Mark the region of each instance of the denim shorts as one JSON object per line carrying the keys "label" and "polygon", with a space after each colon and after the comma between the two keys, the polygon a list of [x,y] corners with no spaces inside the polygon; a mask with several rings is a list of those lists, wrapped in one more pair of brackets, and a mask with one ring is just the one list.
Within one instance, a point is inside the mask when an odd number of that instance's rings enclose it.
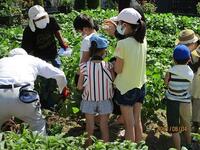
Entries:
{"label": "denim shorts", "polygon": [[112,113],[113,109],[113,104],[111,100],[94,101],[92,101],[82,100],[81,103],[80,108],[83,113],[90,114],[97,114],[97,113],[101,115],[108,114]]}
{"label": "denim shorts", "polygon": [[145,88],[145,84],[144,84],[141,89],[137,88],[132,88],[134,89],[130,90],[124,94],[122,96],[119,90],[117,88],[115,91],[115,98],[114,96],[115,101],[118,105],[133,106],[136,102],[143,103],[145,96],[146,92]]}

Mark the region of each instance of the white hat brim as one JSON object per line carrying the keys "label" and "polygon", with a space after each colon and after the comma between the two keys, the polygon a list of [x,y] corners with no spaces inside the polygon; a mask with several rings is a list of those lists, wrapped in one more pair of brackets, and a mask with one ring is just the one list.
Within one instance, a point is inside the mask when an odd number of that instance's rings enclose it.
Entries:
{"label": "white hat brim", "polygon": [[37,14],[36,17],[33,18],[33,20],[36,20],[44,16],[48,16],[48,13],[47,12],[44,12]]}
{"label": "white hat brim", "polygon": [[115,17],[112,17],[109,19],[115,22],[119,21],[117,16],[113,16]]}

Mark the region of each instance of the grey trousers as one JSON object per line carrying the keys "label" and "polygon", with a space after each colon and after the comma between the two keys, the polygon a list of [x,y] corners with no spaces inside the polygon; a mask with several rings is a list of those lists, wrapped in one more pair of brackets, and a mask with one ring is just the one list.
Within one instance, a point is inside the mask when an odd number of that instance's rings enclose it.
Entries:
{"label": "grey trousers", "polygon": [[13,116],[18,118],[29,124],[31,130],[43,135],[46,135],[46,124],[45,120],[42,115],[40,107],[39,102],[35,102],[28,104],[21,102],[18,97],[19,95],[19,88],[15,88],[11,89],[0,89],[0,128],[4,122],[8,120]]}

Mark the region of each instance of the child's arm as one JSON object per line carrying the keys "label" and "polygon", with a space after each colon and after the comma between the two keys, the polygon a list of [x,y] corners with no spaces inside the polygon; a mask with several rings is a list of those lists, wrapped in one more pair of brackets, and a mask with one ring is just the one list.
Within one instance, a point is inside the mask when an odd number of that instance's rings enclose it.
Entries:
{"label": "child's arm", "polygon": [[122,59],[118,57],[116,57],[116,61],[114,65],[114,71],[118,74],[120,74],[121,73],[123,69],[123,65],[124,63],[123,59]]}
{"label": "child's arm", "polygon": [[59,30],[55,32],[55,36],[58,40],[61,47],[65,49],[68,48],[68,45],[62,36]]}
{"label": "child's arm", "polygon": [[167,87],[169,82],[170,77],[170,73],[168,72],[167,71],[165,77],[164,82]]}
{"label": "child's arm", "polygon": [[78,85],[77,86],[78,90],[83,90],[84,86],[83,88],[84,75],[80,72],[80,75],[78,81]]}
{"label": "child's arm", "polygon": [[80,63],[82,63],[86,62],[90,59],[90,55],[89,51],[83,51],[81,61],[80,59]]}
{"label": "child's arm", "polygon": [[113,81],[114,81],[114,80],[116,76],[115,75],[114,68],[110,70]]}

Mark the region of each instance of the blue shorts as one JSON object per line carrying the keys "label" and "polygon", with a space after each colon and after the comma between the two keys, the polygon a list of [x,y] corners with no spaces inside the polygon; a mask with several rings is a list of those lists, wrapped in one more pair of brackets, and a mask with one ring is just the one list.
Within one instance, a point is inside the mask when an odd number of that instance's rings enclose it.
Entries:
{"label": "blue shorts", "polygon": [[115,91],[115,100],[118,105],[133,106],[136,102],[143,103],[145,96],[146,92],[145,88],[145,84],[144,84],[141,89],[137,88],[135,88],[131,90],[130,90],[124,94],[122,96],[119,90],[117,88]]}
{"label": "blue shorts", "polygon": [[103,115],[112,113],[113,109],[113,105],[111,100],[94,101],[89,101],[83,100],[82,99],[80,108],[82,112],[83,113],[90,114],[94,114],[94,115],[98,113],[98,114]]}

